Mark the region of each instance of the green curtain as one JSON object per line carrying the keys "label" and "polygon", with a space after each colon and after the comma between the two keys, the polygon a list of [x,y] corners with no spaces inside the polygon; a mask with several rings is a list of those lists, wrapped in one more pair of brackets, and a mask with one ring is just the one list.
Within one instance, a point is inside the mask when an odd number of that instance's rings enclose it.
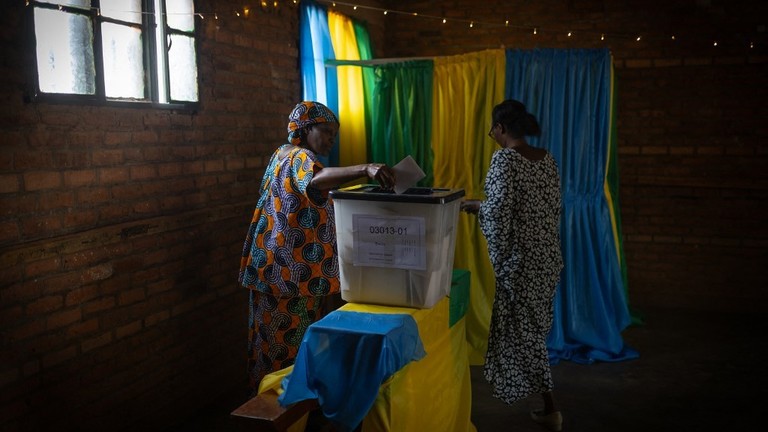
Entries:
{"label": "green curtain", "polygon": [[432,60],[419,60],[380,65],[374,68],[376,80],[374,88],[372,110],[367,111],[371,117],[370,152],[371,161],[393,165],[410,154],[427,175],[418,184],[422,186],[431,186],[433,182],[433,154],[430,140],[432,124],[432,98],[433,64]]}
{"label": "green curtain", "polygon": [[[363,84],[364,96],[363,102],[364,106],[365,127],[368,159],[371,160],[371,147],[370,149],[373,112],[373,99],[375,83],[375,78],[374,71],[370,68],[365,67],[361,68]],[[373,58],[371,42],[367,28],[364,24],[353,19],[352,21],[356,38],[359,55],[361,61],[371,60]]]}

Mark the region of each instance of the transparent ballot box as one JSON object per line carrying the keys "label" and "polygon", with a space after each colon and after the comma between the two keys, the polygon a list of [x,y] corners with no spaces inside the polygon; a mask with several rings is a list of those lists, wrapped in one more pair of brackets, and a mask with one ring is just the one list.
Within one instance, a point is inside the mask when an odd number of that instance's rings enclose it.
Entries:
{"label": "transparent ballot box", "polygon": [[330,194],[334,202],[342,297],[346,302],[378,304],[429,309],[449,293],[451,286],[456,233],[461,198],[464,194],[464,189],[411,188],[400,194],[382,189],[375,185],[360,185],[331,191]]}

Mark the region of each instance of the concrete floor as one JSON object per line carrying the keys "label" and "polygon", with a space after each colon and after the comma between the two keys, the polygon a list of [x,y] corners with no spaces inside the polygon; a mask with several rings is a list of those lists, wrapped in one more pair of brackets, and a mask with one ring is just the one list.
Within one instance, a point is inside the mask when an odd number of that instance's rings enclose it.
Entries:
{"label": "concrete floor", "polygon": [[[597,431],[729,431],[761,429],[762,411],[768,401],[768,374],[763,370],[761,350],[768,326],[765,314],[717,314],[702,312],[660,309],[642,311],[644,324],[630,327],[623,333],[626,343],[640,352],[640,359],[622,362],[581,365],[564,361],[553,367],[556,397],[564,417],[564,431],[576,432]],[[482,376],[482,367],[472,367],[472,421],[479,432],[513,431],[526,432],[543,432],[543,428],[528,418],[528,411],[541,405],[538,395],[509,406],[493,398],[489,387]],[[240,431],[238,424],[229,418],[229,412],[239,406],[240,400],[220,401],[168,432],[221,431]]]}

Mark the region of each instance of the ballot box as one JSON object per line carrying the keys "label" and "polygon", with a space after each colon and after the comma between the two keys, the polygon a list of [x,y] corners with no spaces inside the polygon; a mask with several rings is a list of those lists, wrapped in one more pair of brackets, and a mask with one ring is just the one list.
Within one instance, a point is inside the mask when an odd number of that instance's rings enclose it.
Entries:
{"label": "ballot box", "polygon": [[421,308],[430,308],[447,295],[451,284],[457,223],[463,189],[413,187],[398,195],[374,185],[358,185],[329,192],[334,204],[342,298],[347,302]]}

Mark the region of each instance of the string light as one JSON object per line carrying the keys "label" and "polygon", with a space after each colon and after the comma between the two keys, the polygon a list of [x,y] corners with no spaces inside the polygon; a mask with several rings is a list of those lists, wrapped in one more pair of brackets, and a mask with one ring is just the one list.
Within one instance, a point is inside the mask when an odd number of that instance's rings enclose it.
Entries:
{"label": "string light", "polygon": [[[400,11],[350,3],[327,0],[316,0],[322,3],[330,4],[335,8],[339,5],[349,6],[354,10],[364,9],[380,11],[385,15],[392,13],[440,20],[442,24],[448,24],[448,18],[412,12]],[[451,19],[450,21],[467,23],[470,28],[474,28],[476,23],[484,27],[493,28],[510,28],[531,31],[531,27],[527,26],[511,24],[509,20],[504,20],[503,25],[500,21],[488,22],[466,19]],[[277,0],[260,0],[261,9],[267,12],[277,11],[281,2]],[[235,10],[234,14],[238,17],[248,17],[252,14],[250,6],[245,6],[240,10]],[[213,15],[215,20],[219,21],[218,12],[194,12],[190,14],[195,15],[204,21],[207,15]],[[634,36],[626,34],[611,34],[612,38],[625,39],[633,38],[638,42],[644,38],[640,35]],[[57,4],[58,11],[68,11],[68,5]],[[102,15],[102,9],[94,7],[90,9],[98,16]],[[753,40],[748,42],[749,49],[754,49],[757,43]],[[601,41],[606,41],[607,33],[599,33]],[[532,27],[533,35],[538,35],[539,27]],[[711,41],[713,47],[719,47],[721,41]],[[567,38],[574,37],[573,31],[567,31]],[[668,40],[677,41],[677,35],[671,35]],[[31,6],[31,0],[25,0],[25,6]],[[558,32],[563,30],[549,29],[544,31]],[[292,4],[298,5],[300,0],[292,0]],[[580,31],[580,33],[588,34],[597,32]],[[141,14],[152,14],[154,13],[142,11]],[[289,3],[285,0],[283,4]]]}

